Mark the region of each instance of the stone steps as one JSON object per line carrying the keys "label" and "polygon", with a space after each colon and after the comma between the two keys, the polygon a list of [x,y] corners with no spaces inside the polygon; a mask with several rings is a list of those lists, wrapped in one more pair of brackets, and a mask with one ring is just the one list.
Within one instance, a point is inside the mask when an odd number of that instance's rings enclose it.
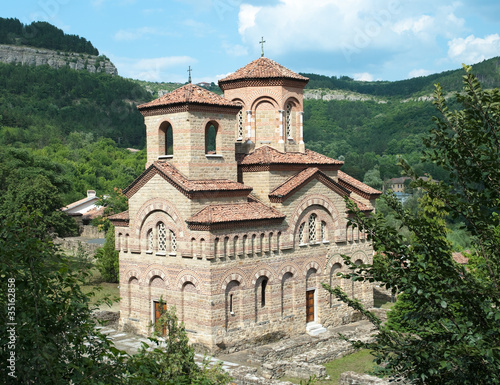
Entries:
{"label": "stone steps", "polygon": [[315,322],[310,322],[312,323],[307,324],[306,328],[306,332],[311,336],[316,336],[326,332],[328,330],[322,326],[322,325]]}

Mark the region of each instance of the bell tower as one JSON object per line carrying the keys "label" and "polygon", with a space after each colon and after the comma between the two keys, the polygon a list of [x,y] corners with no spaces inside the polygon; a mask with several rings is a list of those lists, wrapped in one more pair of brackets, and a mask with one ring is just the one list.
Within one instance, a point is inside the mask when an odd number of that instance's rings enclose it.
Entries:
{"label": "bell tower", "polygon": [[240,142],[240,152],[247,153],[255,148],[267,145],[283,152],[306,152],[303,137],[303,90],[309,79],[300,75],[261,55],[259,59],[255,60],[223,79],[219,80],[219,86],[224,92],[225,98],[243,106],[238,121],[237,143]]}
{"label": "bell tower", "polygon": [[167,162],[171,164],[190,180],[213,179],[220,179],[237,180],[237,165],[235,160],[234,131],[236,124],[236,116],[240,110],[241,106],[201,87],[189,83],[153,101],[138,106],[139,110],[144,117],[147,131],[147,159],[146,168],[156,161]]}

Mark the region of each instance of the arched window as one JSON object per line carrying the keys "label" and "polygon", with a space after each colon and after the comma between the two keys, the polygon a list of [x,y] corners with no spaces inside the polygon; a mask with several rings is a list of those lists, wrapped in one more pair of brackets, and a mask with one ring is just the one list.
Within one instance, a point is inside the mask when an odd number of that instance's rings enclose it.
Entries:
{"label": "arched window", "polygon": [[305,222],[303,222],[299,227],[298,233],[299,245],[303,245],[304,243],[304,234]]}
{"label": "arched window", "polygon": [[160,126],[159,133],[159,156],[173,156],[173,132],[171,124],[167,122],[163,122]]}
{"label": "arched window", "polygon": [[157,226],[158,242],[158,246],[157,248],[158,252],[166,252],[167,248],[167,234],[165,225],[163,222],[159,222]]}
{"label": "arched window", "polygon": [[[337,274],[340,270],[341,269],[341,265],[339,263],[335,263],[332,267],[330,273],[330,287],[334,288],[338,286],[342,289],[343,289],[342,285],[342,281],[341,277],[337,276]],[[330,307],[332,307],[339,304],[339,300],[336,300],[336,297],[332,294],[330,294]]]}
{"label": "arched window", "polygon": [[317,239],[316,231],[317,229],[317,215],[315,214],[311,214],[309,218],[309,243],[316,243]]}
{"label": "arched window", "polygon": [[243,127],[244,123],[243,116],[243,111],[242,109],[238,112],[237,117],[237,140],[239,141],[243,140]]}
{"label": "arched window", "polygon": [[147,234],[147,251],[152,252],[154,248],[154,238],[153,231],[154,230],[150,229]]}
{"label": "arched window", "polygon": [[207,124],[205,131],[205,153],[208,154],[216,154],[217,152],[217,126],[212,122],[211,122]]}
{"label": "arched window", "polygon": [[170,252],[175,253],[177,250],[177,245],[176,234],[171,229],[170,232]]}
{"label": "arched window", "polygon": [[264,278],[261,283],[261,307],[265,307],[266,303],[266,289],[268,281],[268,279],[266,278]]}
{"label": "arched window", "polygon": [[242,256],[245,257],[247,253],[247,239],[248,239],[247,235],[244,235],[242,241]]}
{"label": "arched window", "polygon": [[326,223],[325,221],[321,221],[321,238],[322,242],[324,242],[328,241],[327,232],[327,228]]}
{"label": "arched window", "polygon": [[219,251],[219,238],[215,238],[214,243],[214,258],[216,258],[220,255],[218,255]]}
{"label": "arched window", "polygon": [[291,125],[292,121],[291,117],[292,111],[292,106],[290,103],[286,105],[285,120],[286,131],[286,135],[288,139],[292,139],[292,132]]}
{"label": "arched window", "polygon": [[229,237],[225,237],[224,239],[224,243],[223,247],[224,247],[223,251],[223,255],[224,257],[228,257],[229,249],[228,251],[229,241]]}

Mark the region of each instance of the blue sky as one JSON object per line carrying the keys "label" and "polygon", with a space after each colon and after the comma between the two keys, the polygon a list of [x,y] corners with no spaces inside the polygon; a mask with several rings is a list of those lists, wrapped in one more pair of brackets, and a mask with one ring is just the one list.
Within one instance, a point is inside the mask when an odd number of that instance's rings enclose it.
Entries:
{"label": "blue sky", "polygon": [[462,67],[461,63],[470,64],[500,55],[500,1],[465,0],[459,1],[440,0],[160,0],[22,0],[3,4],[0,17],[14,17],[27,24],[35,20],[47,21],[70,33],[85,37],[116,65],[121,76],[144,80],[183,82],[187,80],[187,70],[190,65],[194,82],[216,81],[260,56],[260,40],[263,35],[265,55],[296,72],[306,72],[337,76],[346,75],[361,80],[399,80]]}

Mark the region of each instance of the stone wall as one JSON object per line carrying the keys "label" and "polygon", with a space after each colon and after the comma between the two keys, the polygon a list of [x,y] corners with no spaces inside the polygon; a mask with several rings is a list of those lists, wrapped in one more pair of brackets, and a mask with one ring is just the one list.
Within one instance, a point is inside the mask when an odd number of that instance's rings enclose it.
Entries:
{"label": "stone wall", "polygon": [[345,372],[341,374],[338,385],[403,385],[408,384],[402,380],[388,379],[383,379],[373,376],[365,374],[361,374],[353,372]]}
{"label": "stone wall", "polygon": [[106,235],[104,231],[99,231],[97,227],[90,225],[83,225],[81,226],[80,227],[80,236],[85,238],[94,239],[98,238],[100,239],[104,239]]}
{"label": "stone wall", "polygon": [[68,67],[75,70],[85,70],[92,73],[105,73],[113,75],[117,75],[118,71],[109,59],[105,59],[97,56],[81,53],[63,52],[40,48],[29,47],[23,46],[5,45],[0,44],[0,62],[8,64],[35,65],[33,66],[47,65],[56,69],[64,67]]}
{"label": "stone wall", "polygon": [[57,238],[53,241],[57,244],[66,252],[75,255],[80,245],[83,249],[90,257],[94,257],[97,250],[103,246],[102,244],[92,243],[88,243],[83,240],[79,237],[71,237],[67,238]]}

